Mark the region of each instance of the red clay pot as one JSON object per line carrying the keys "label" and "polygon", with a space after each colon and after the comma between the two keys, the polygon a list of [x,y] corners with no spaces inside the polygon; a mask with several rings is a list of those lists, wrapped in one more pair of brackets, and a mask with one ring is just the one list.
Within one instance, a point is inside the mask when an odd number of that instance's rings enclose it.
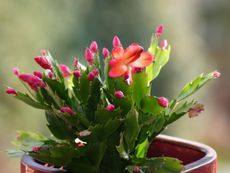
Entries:
{"label": "red clay pot", "polygon": [[[148,153],[148,157],[165,156],[173,157],[177,158],[182,161],[185,166],[183,173],[217,173],[216,165],[217,159],[216,161],[217,156],[215,151],[210,147],[206,145],[199,143],[186,140],[167,136],[163,135],[159,135],[153,142],[150,146]],[[27,155],[24,155],[21,160],[21,173],[62,173],[67,171],[54,168],[47,167],[34,161],[33,158]]]}

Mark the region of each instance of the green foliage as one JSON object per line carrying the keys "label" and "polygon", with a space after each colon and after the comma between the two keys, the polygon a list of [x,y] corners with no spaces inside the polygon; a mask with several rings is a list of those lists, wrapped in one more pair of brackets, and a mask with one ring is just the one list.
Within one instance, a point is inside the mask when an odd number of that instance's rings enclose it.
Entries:
{"label": "green foliage", "polygon": [[176,98],[177,101],[180,101],[186,98],[194,93],[203,86],[209,81],[211,81],[209,80],[216,78],[213,75],[213,73],[208,73],[210,74],[200,74],[198,77],[187,84],[186,84],[182,90]]}
{"label": "green foliage", "polygon": [[143,173],[179,173],[184,169],[180,161],[174,158],[166,157],[160,157],[160,158],[142,159],[136,159],[133,161],[135,164],[135,166],[127,166],[127,168],[126,168],[129,173],[133,173],[133,169],[137,166],[139,166],[139,167]]}
{"label": "green foliage", "polygon": [[16,98],[35,108],[40,109],[47,109],[49,108],[48,105],[42,104],[38,102],[31,98],[28,94],[24,94],[20,92],[17,92],[17,95],[14,97]]}
{"label": "green foliage", "polygon": [[[101,63],[99,59],[99,52],[92,54],[94,63],[88,62],[87,68],[75,63],[74,68],[69,75],[64,76],[57,61],[51,57],[49,53],[43,56],[52,63],[52,78],[44,72],[41,80],[46,84],[41,87],[39,84],[40,79],[30,85],[38,85],[38,91],[29,89],[30,95],[21,93],[19,91],[12,93],[15,97],[33,107],[45,110],[47,125],[53,136],[52,138],[47,138],[38,133],[27,132],[21,131],[17,140],[13,141],[19,150],[8,150],[9,155],[16,156],[26,152],[39,162],[51,164],[57,166],[64,166],[67,171],[72,172],[99,173],[118,173],[126,171],[133,172],[134,167],[139,166],[143,173],[178,173],[184,168],[177,159],[165,157],[147,159],[147,154],[149,145],[159,133],[163,131],[167,125],[175,121],[187,113],[198,102],[192,101],[182,101],[195,92],[209,81],[214,78],[213,73],[198,76],[197,78],[186,85],[178,95],[170,101],[169,106],[162,105],[158,97],[151,95],[151,83],[159,74],[162,68],[169,61],[170,45],[167,49],[158,47],[159,37],[154,34],[148,51],[155,57],[155,61],[147,67],[139,69],[132,64],[136,57],[124,57],[121,62],[111,56],[106,58],[104,62],[104,72],[101,68]],[[118,64],[122,64],[121,68],[128,69],[123,74],[117,77],[112,77],[108,75],[112,63]],[[133,52],[128,52],[125,56],[133,56]],[[122,92],[122,97],[117,96],[117,91]],[[75,76],[74,70],[78,70],[79,74]],[[34,145],[39,150],[33,150]],[[129,80],[127,83],[127,76]]]}

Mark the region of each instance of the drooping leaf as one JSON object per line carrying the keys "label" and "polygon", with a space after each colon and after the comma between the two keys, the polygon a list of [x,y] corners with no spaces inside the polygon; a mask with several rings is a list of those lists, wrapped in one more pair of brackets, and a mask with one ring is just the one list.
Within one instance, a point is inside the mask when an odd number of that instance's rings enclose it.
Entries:
{"label": "drooping leaf", "polygon": [[29,151],[33,148],[31,147],[37,146],[41,146],[47,138],[40,133],[38,132],[34,133],[36,132],[26,131],[18,131],[17,134],[17,139],[15,139],[15,140],[11,142],[21,150],[25,151]]}
{"label": "drooping leaf", "polygon": [[21,157],[26,153],[24,151],[15,149],[7,149],[6,151],[9,156],[12,157]]}
{"label": "drooping leaf", "polygon": [[16,98],[35,108],[42,109],[48,109],[49,107],[48,105],[42,104],[38,102],[31,98],[28,94],[24,94],[20,92],[17,92],[17,95],[14,97]]}
{"label": "drooping leaf", "polygon": [[188,112],[190,108],[196,104],[197,102],[193,100],[191,101],[187,101],[183,103],[178,104],[170,114],[168,120],[167,119],[167,124],[170,124],[180,118]]}

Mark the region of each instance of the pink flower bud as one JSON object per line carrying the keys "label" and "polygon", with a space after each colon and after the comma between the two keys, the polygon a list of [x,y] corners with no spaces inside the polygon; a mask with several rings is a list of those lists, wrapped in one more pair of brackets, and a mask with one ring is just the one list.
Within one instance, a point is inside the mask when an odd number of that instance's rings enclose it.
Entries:
{"label": "pink flower bud", "polygon": [[107,111],[111,112],[115,110],[115,106],[112,104],[108,104],[106,108]]}
{"label": "pink flower bud", "polygon": [[41,72],[37,71],[33,72],[33,74],[41,79],[42,79],[43,74]]}
{"label": "pink flower bud", "polygon": [[118,36],[114,36],[113,41],[113,45],[114,49],[116,47],[122,47],[122,45]]}
{"label": "pink flower bud", "polygon": [[124,95],[122,91],[119,90],[114,93],[115,97],[119,99],[124,98]]}
{"label": "pink flower bud", "polygon": [[100,72],[96,69],[94,69],[90,72],[89,72],[88,76],[88,80],[91,81],[95,79],[95,78],[99,73]]}
{"label": "pink flower bud", "polygon": [[46,56],[36,56],[34,59],[42,68],[47,69],[52,69],[52,65],[51,64],[47,58]]}
{"label": "pink flower bud", "polygon": [[59,67],[62,72],[65,78],[66,77],[67,77],[71,75],[71,73],[69,67],[63,64],[60,64]]}
{"label": "pink flower bud", "polygon": [[8,87],[7,86],[6,93],[14,96],[17,95],[17,92],[14,88]]}
{"label": "pink flower bud", "polygon": [[88,77],[89,82],[90,81],[93,81],[95,79],[96,75],[94,73],[90,72],[87,77]]}
{"label": "pink flower bud", "polygon": [[163,107],[168,107],[169,103],[168,99],[164,97],[159,97],[158,100],[158,104]]}
{"label": "pink flower bud", "polygon": [[133,73],[138,73],[142,72],[143,68],[140,67],[136,67],[133,69]]}
{"label": "pink flower bud", "polygon": [[41,149],[41,147],[39,146],[33,146],[32,149],[33,152],[39,152]]}
{"label": "pink flower bud", "polygon": [[94,63],[94,55],[90,49],[88,48],[86,48],[85,53],[85,58],[87,62],[91,65]]}
{"label": "pink flower bud", "polygon": [[79,61],[75,56],[74,61],[73,63],[75,68],[79,68]]}
{"label": "pink flower bud", "polygon": [[99,73],[99,70],[97,69],[93,69],[92,72],[96,77]]}
{"label": "pink flower bud", "polygon": [[96,53],[98,50],[98,46],[96,41],[93,41],[90,45],[90,50],[94,53]]}
{"label": "pink flower bud", "polygon": [[103,56],[106,58],[110,55],[110,53],[108,49],[107,48],[103,48],[102,51]]}
{"label": "pink flower bud", "polygon": [[75,70],[73,73],[76,78],[82,77],[81,76],[81,71],[79,70]]}
{"label": "pink flower bud", "polygon": [[19,76],[20,72],[21,71],[17,68],[15,66],[12,70],[13,74],[17,76]]}
{"label": "pink flower bud", "polygon": [[221,73],[217,71],[214,71],[212,74],[214,78],[217,78],[221,76]]}
{"label": "pink flower bud", "polygon": [[41,55],[43,56],[47,56],[48,54],[47,50],[41,50]]}
{"label": "pink flower bud", "polygon": [[164,26],[163,25],[159,25],[156,29],[155,31],[155,35],[156,37],[160,37],[162,34],[164,30]]}
{"label": "pink flower bud", "polygon": [[46,87],[46,84],[38,77],[34,75],[30,74],[21,74],[19,75],[19,79],[20,79],[28,84],[31,88],[32,89],[37,92],[40,88],[42,88]]}
{"label": "pink flower bud", "polygon": [[133,168],[133,173],[141,173],[141,171],[140,167],[136,166]]}
{"label": "pink flower bud", "polygon": [[74,115],[74,111],[69,107],[61,107],[60,110],[62,113],[67,113],[71,115]]}
{"label": "pink flower bud", "polygon": [[84,130],[84,131],[79,132],[79,136],[84,137],[85,136],[89,136],[92,132],[88,130]]}
{"label": "pink flower bud", "polygon": [[47,74],[50,79],[52,79],[53,75],[52,71],[50,69]]}
{"label": "pink flower bud", "polygon": [[169,45],[168,44],[167,40],[162,40],[161,43],[161,48],[163,49],[167,49],[165,48]]}

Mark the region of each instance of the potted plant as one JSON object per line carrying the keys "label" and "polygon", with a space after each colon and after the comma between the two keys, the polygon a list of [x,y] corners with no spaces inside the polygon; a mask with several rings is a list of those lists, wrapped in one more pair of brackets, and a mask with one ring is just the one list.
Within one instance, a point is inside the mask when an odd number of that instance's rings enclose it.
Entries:
{"label": "potted plant", "polygon": [[107,48],[102,49],[103,58],[101,59],[97,43],[93,41],[85,51],[86,66],[83,66],[75,57],[72,70],[64,64],[60,64],[52,57],[48,51],[43,51],[33,59],[43,68],[44,72],[36,71],[31,74],[24,74],[14,67],[13,72],[26,88],[29,93],[23,93],[10,87],[6,88],[7,93],[35,108],[44,109],[48,127],[52,135],[47,137],[39,133],[19,131],[17,137],[13,142],[19,150],[9,150],[9,154],[16,155],[23,153],[21,164],[21,173],[67,172],[102,173],[121,173],[125,172],[134,173],[178,173],[182,171],[187,172],[210,172],[215,173],[216,153],[209,147],[204,145],[164,136],[158,136],[167,126],[188,113],[189,117],[195,117],[204,110],[204,106],[196,101],[186,99],[209,81],[220,76],[219,72],[215,71],[207,74],[202,74],[187,84],[178,95],[169,101],[166,97],[151,96],[151,84],[158,75],[161,69],[169,61],[170,47],[165,40],[159,41],[164,28],[161,24],[154,32],[149,49],[146,51],[136,42],[124,49],[117,35],[113,40],[113,48],[111,54]]}

